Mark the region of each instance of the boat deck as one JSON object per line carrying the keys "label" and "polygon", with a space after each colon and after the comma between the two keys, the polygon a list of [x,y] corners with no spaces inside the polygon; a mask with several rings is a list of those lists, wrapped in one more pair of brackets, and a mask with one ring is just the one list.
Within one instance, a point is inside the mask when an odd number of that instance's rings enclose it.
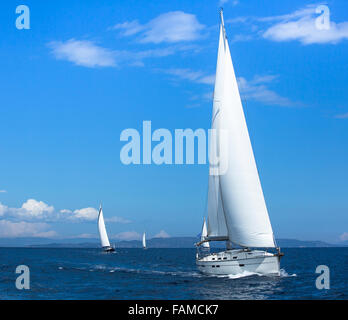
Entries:
{"label": "boat deck", "polygon": [[275,254],[267,252],[267,251],[258,250],[246,251],[242,249],[236,249],[232,250],[228,250],[220,252],[207,254],[208,255],[202,256],[197,258],[198,261],[206,262],[223,261],[232,261],[236,260],[237,261],[247,259],[263,258],[267,257],[271,257],[275,255]]}

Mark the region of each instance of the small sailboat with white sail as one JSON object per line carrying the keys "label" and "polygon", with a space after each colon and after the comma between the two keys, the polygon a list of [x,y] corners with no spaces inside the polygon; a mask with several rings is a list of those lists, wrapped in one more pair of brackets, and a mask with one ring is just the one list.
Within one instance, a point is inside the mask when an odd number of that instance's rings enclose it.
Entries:
{"label": "small sailboat with white sail", "polygon": [[147,249],[146,242],[146,234],[144,231],[142,239],[142,243],[143,249]]}
{"label": "small sailboat with white sail", "polygon": [[98,228],[102,247],[105,252],[114,252],[115,250],[110,244],[108,236],[106,231],[105,222],[104,220],[102,206],[100,206],[98,217]]}
{"label": "small sailboat with white sail", "polygon": [[[210,165],[209,169],[208,200],[207,208],[208,214],[207,234],[203,236],[202,231],[202,240],[195,245],[199,247],[211,241],[226,241],[226,250],[221,252],[204,254],[197,250],[196,263],[198,268],[202,273],[220,275],[239,274],[247,272],[280,275],[280,258],[282,254],[276,245],[261,185],[244,114],[225,30],[222,9],[220,13],[221,18],[219,43],[213,105],[212,122],[212,128],[216,135],[215,139],[211,140],[209,155]],[[219,161],[215,162],[210,159],[216,159],[215,151],[219,156]]]}
{"label": "small sailboat with white sail", "polygon": [[210,245],[209,242],[204,241],[207,237],[208,235],[206,221],[205,217],[204,216],[202,229],[201,236],[201,243],[202,241],[201,247],[205,249],[210,249]]}

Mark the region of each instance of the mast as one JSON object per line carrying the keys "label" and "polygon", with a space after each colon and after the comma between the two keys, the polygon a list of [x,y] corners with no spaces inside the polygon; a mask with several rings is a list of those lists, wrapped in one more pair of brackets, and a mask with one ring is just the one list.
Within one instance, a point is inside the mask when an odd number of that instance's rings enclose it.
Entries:
{"label": "mast", "polygon": [[224,210],[221,194],[220,177],[218,172],[219,170],[219,165],[212,159],[216,159],[219,146],[220,119],[219,115],[221,107],[221,101],[220,97],[222,94],[221,92],[223,87],[224,61],[225,42],[224,35],[223,18],[222,11],[220,11],[220,17],[221,21],[219,39],[218,56],[216,68],[216,73],[214,93],[210,138],[209,141],[209,170],[208,193],[207,209],[208,215],[208,237],[206,238],[213,241],[228,240],[228,234]]}
{"label": "mast", "polygon": [[225,27],[224,22],[223,12],[223,8],[221,8],[220,11],[220,18],[222,31],[223,33],[224,43],[225,45],[225,42],[227,39]]}

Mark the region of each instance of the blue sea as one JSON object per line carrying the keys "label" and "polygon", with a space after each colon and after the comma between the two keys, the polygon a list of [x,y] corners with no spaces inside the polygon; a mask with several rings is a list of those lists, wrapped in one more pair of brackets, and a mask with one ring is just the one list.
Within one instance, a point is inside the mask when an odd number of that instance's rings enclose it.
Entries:
{"label": "blue sea", "polygon": [[[207,276],[200,274],[195,267],[195,249],[119,249],[113,254],[107,254],[98,249],[10,248],[0,248],[0,299],[163,299],[327,299],[348,299],[348,248],[288,248],[281,249],[285,254],[281,262],[282,273],[280,277],[253,274],[221,277]],[[15,281],[18,276],[15,272],[17,265],[27,265],[30,270],[30,290],[18,290],[15,285]],[[317,265],[327,265],[330,270],[330,289],[317,290],[315,281],[318,276],[315,272]]]}

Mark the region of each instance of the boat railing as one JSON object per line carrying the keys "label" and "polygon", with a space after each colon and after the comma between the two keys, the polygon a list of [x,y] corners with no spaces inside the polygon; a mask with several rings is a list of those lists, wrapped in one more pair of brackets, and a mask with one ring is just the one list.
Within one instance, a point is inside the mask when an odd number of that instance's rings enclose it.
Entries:
{"label": "boat railing", "polygon": [[199,247],[197,247],[196,254],[197,259],[201,259],[207,256],[212,255],[216,255],[216,253],[211,253],[209,248]]}

